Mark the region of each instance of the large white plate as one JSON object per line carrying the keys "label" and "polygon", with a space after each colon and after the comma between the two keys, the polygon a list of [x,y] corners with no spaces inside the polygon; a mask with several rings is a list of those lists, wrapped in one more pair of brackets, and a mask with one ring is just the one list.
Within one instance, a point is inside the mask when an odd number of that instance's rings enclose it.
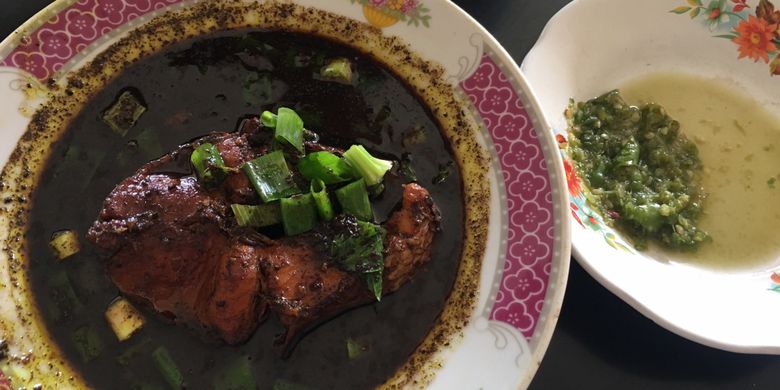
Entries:
{"label": "large white plate", "polygon": [[[569,261],[569,226],[563,166],[555,142],[518,67],[496,41],[472,19],[449,1],[342,0],[338,1],[298,0],[299,5],[320,8],[380,28],[383,34],[399,37],[424,58],[442,64],[449,82],[481,128],[480,139],[493,159],[488,174],[491,188],[490,225],[480,279],[477,304],[460,339],[454,339],[450,347],[437,355],[443,363],[430,386],[434,388],[512,388],[528,386],[550,340],[561,305]],[[63,83],[68,74],[81,68],[98,53],[139,26],[166,12],[186,9],[200,2],[193,0],[60,0],[43,10],[0,44],[0,90],[3,95],[0,116],[3,128],[0,161],[5,162],[28,125],[33,111],[47,96],[31,96],[27,84]],[[46,347],[34,335],[46,330],[16,322],[19,318],[29,318],[31,308],[24,293],[12,287],[0,289],[0,339],[9,340],[11,354],[19,358],[32,348],[27,364],[16,358],[9,360],[10,368],[25,367],[33,376],[17,375],[19,370],[9,370],[14,387],[30,387],[42,381],[54,389],[81,385],[66,379],[73,373],[67,363],[59,362],[57,348]],[[0,264],[0,283],[11,286],[7,254]],[[0,371],[0,388],[7,379]]]}

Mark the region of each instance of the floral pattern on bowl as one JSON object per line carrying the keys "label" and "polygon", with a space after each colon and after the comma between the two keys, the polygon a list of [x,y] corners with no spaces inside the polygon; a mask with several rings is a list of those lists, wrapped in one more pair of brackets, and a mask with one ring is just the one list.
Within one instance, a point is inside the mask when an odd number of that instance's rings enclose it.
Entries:
{"label": "floral pattern on bowl", "polygon": [[702,19],[711,31],[725,32],[714,37],[727,39],[738,45],[738,59],[748,58],[756,62],[761,61],[769,66],[771,76],[780,75],[780,11],[768,0],[760,0],[754,10],[746,0],[712,0],[705,6],[702,0],[687,0],[688,5],[679,6],[669,11],[678,14],[687,14],[692,19]]}
{"label": "floral pattern on bowl", "polygon": [[405,22],[409,25],[430,27],[431,16],[429,15],[430,9],[424,6],[424,4],[418,0],[350,0],[353,4],[357,3],[362,5],[363,14],[368,22],[372,25],[379,28],[384,28],[389,27],[401,21]]}

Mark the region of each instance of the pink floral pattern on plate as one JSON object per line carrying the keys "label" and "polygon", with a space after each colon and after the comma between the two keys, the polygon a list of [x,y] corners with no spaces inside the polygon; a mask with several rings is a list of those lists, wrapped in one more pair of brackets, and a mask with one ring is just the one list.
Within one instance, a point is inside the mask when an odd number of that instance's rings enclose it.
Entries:
{"label": "pink floral pattern on plate", "polygon": [[507,193],[507,216],[508,222],[506,258],[504,264],[502,281],[492,309],[491,319],[508,323],[521,331],[528,340],[533,334],[543,306],[552,265],[554,238],[554,218],[551,185],[545,158],[536,131],[519,95],[510,80],[489,54],[484,54],[475,73],[461,83],[463,89],[474,104],[493,140],[502,170]]}
{"label": "pink floral pattern on plate", "polygon": [[99,38],[130,21],[138,17],[183,0],[80,0],[53,16],[35,31],[24,37],[20,43],[0,64],[25,70],[41,81],[50,77],[77,54]]}

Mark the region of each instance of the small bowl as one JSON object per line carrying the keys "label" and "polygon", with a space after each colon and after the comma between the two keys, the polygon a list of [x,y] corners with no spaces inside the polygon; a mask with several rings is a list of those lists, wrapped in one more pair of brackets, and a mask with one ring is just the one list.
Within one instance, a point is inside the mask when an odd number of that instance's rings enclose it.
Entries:
{"label": "small bowl", "polygon": [[[763,21],[767,8],[758,7],[760,1],[640,0],[591,0],[572,2],[552,19],[522,66],[558,139],[563,142],[567,134],[567,123],[563,113],[570,99],[583,101],[624,85],[627,81],[654,73],[679,73],[691,75],[735,94],[748,96],[772,115],[780,119],[780,56],[780,34],[772,32],[770,23]],[[780,321],[778,276],[774,271],[780,267],[780,251],[773,252],[767,260],[752,265],[726,268],[709,265],[706,258],[691,263],[686,255],[651,248],[645,251],[637,251],[622,234],[606,225],[601,217],[593,211],[576,187],[578,179],[566,161],[569,183],[573,250],[576,258],[589,273],[611,291],[658,324],[686,338],[713,347],[737,352],[780,354],[780,334],[775,327]],[[737,56],[750,44],[745,42],[756,29],[766,32],[757,38],[771,37],[774,41],[759,41],[763,46],[751,53],[757,61]],[[704,166],[717,163],[716,159],[702,155]],[[740,202],[742,197],[733,197],[727,202]],[[718,141],[717,137],[696,142]]]}

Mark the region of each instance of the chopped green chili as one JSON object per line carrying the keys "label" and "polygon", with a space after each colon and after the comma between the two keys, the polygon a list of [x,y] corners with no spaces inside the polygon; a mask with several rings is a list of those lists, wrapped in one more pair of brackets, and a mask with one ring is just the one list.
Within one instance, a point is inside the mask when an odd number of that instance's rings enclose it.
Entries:
{"label": "chopped green chili", "polygon": [[315,203],[319,217],[325,221],[331,221],[335,215],[331,201],[326,189],[325,183],[321,180],[317,179],[312,181],[310,187],[310,191]]}
{"label": "chopped green chili", "polygon": [[277,224],[281,222],[281,217],[280,204],[276,202],[259,205],[251,205],[231,204],[231,208],[239,226],[246,227],[265,227]]}
{"label": "chopped green chili", "polygon": [[365,181],[360,179],[336,190],[335,193],[344,213],[352,215],[361,220],[370,222],[373,218],[373,213],[369,199]]}
{"label": "chopped green chili", "polygon": [[258,194],[265,203],[271,202],[279,199],[297,194],[301,192],[296,185],[294,181],[283,154],[281,151],[274,151],[248,162],[243,165],[243,170]]}
{"label": "chopped green chili", "polygon": [[355,179],[356,175],[353,169],[344,159],[340,158],[334,154],[326,151],[321,151],[308,154],[298,162],[297,167],[302,176],[310,180],[320,179],[327,185],[339,183]]}
{"label": "chopped green chili", "polygon": [[296,235],[310,230],[317,224],[317,211],[312,194],[303,194],[281,199],[281,208],[282,222],[285,233],[289,236]]}

